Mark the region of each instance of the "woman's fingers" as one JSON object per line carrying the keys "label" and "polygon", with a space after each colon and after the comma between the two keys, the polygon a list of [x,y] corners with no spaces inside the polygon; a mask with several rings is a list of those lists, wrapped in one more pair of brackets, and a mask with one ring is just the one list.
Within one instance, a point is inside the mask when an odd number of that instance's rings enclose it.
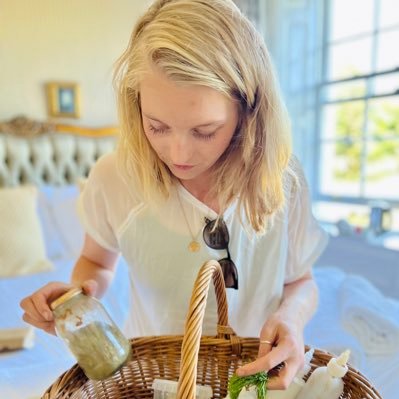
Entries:
{"label": "woman's fingers", "polygon": [[96,296],[98,285],[97,281],[90,279],[91,280],[86,280],[86,281],[82,283],[82,288],[85,294],[89,295],[90,296]]}
{"label": "woman's fingers", "polygon": [[[30,324],[47,332],[55,335],[54,318],[50,304],[56,299],[75,286],[73,285],[60,282],[51,282],[38,290],[31,295],[21,300],[20,305],[24,311],[23,320]],[[97,282],[94,280],[88,280],[82,283],[82,290],[88,295],[95,296],[98,286]]]}
{"label": "woman's fingers", "polygon": [[259,358],[255,361],[237,369],[236,373],[240,376],[245,376],[254,374],[261,371],[269,372],[278,365],[283,364],[283,367],[279,368],[278,374],[270,378],[267,385],[268,389],[275,390],[284,390],[288,387],[302,365],[302,361],[300,357],[287,358],[285,350],[278,351],[276,347],[266,356]]}
{"label": "woman's fingers", "polygon": [[[38,292],[30,297],[31,300],[36,310],[37,314],[41,316],[45,321],[49,321],[53,320],[53,317],[51,309],[48,304],[46,295],[41,292]],[[33,313],[32,316],[34,316]]]}
{"label": "woman's fingers", "polygon": [[274,347],[264,356],[260,357],[254,361],[245,365],[236,370],[237,375],[242,376],[246,376],[254,374],[261,371],[268,371],[280,364],[284,362],[290,357],[289,348],[283,345]]}
{"label": "woman's fingers", "polygon": [[46,285],[21,301],[20,306],[26,311],[31,311],[33,317],[36,312],[42,316],[46,320],[52,320],[52,313],[49,305],[53,301],[74,286],[70,285],[72,284],[58,283],[53,282]]}
{"label": "woman's fingers", "polygon": [[[253,362],[245,365],[236,371],[237,375],[242,376],[251,375],[261,371],[269,372],[280,365],[284,366],[279,368],[278,373],[269,373],[272,375],[268,383],[268,389],[274,390],[277,389],[279,390],[286,389],[292,381],[298,371],[303,365],[304,356],[303,351],[303,345],[291,334],[282,334],[280,330],[280,333],[275,332],[275,339],[267,339],[262,336],[260,340],[259,354],[259,358]],[[277,344],[271,345],[274,341],[279,340]],[[269,337],[273,335],[269,333]]]}
{"label": "woman's fingers", "polygon": [[53,315],[49,305],[58,297],[73,287],[71,284],[53,282],[46,285],[31,295],[25,298],[19,303],[24,312],[23,319],[27,322],[35,326],[53,334],[54,334],[54,330]]}
{"label": "woman's fingers", "polygon": [[301,366],[301,361],[294,359],[290,359],[284,362],[284,367],[281,368],[277,376],[273,377],[268,381],[267,388],[271,390],[284,390],[288,388],[298,371]]}
{"label": "woman's fingers", "polygon": [[34,293],[33,296],[47,305],[45,309],[50,309],[49,305],[56,299],[69,290],[74,287],[74,285],[65,283],[58,282],[54,282],[46,285]]}
{"label": "woman's fingers", "polygon": [[263,325],[260,335],[260,342],[258,354],[258,357],[262,357],[266,355],[271,352],[271,351],[276,345],[278,341],[279,337],[279,325],[273,322],[269,321]]}
{"label": "woman's fingers", "polygon": [[24,313],[22,317],[24,321],[30,324],[51,334],[56,335],[54,324],[54,322],[43,321],[39,321],[35,319],[32,318],[29,314],[25,313]]}
{"label": "woman's fingers", "polygon": [[32,300],[32,297],[30,296],[25,298],[20,302],[20,305],[23,310],[24,310],[25,314],[29,314],[31,318],[35,319],[36,320],[40,320],[42,319],[42,315],[38,312]]}

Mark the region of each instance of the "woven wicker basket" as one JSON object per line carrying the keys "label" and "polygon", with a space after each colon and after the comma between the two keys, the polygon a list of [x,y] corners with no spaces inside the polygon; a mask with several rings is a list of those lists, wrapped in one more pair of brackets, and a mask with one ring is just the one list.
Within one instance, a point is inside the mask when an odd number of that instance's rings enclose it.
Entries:
{"label": "woven wicker basket", "polygon": [[[153,393],[151,388],[153,379],[160,378],[179,381],[178,397],[182,399],[195,399],[195,384],[208,385],[212,386],[214,399],[224,398],[227,393],[227,381],[238,366],[255,359],[258,353],[259,339],[238,337],[228,325],[227,306],[223,277],[219,264],[215,261],[209,261],[202,266],[195,283],[187,316],[184,336],[162,336],[131,339],[133,360],[111,377],[102,381],[89,381],[77,364],[59,377],[43,395],[41,399],[90,399],[94,398],[119,399],[135,398],[152,399]],[[343,398],[364,399],[382,398],[361,373],[349,366],[349,370],[344,378],[345,386]],[[215,288],[218,307],[218,333],[216,337],[201,336],[202,324],[209,287],[212,277]],[[311,364],[313,368],[327,364],[332,355],[316,349]]]}

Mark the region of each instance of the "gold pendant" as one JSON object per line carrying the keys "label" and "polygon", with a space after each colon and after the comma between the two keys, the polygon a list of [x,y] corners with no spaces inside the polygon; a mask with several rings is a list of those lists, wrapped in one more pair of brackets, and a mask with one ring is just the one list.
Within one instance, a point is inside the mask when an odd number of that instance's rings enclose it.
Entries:
{"label": "gold pendant", "polygon": [[190,252],[198,252],[200,249],[200,244],[198,241],[194,240],[193,240],[189,243],[188,248]]}

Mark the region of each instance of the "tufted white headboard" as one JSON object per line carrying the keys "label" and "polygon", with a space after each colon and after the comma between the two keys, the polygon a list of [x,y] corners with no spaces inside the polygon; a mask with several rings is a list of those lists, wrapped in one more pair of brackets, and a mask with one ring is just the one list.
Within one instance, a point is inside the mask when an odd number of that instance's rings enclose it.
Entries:
{"label": "tufted white headboard", "polygon": [[[76,182],[77,178],[86,176],[98,157],[114,149],[116,142],[116,128],[98,129],[83,128],[65,125],[38,124],[28,120],[19,118],[16,124],[15,119],[8,123],[0,124],[0,186],[13,186],[28,183],[39,185],[43,184],[60,185]],[[32,125],[37,129],[32,131]]]}

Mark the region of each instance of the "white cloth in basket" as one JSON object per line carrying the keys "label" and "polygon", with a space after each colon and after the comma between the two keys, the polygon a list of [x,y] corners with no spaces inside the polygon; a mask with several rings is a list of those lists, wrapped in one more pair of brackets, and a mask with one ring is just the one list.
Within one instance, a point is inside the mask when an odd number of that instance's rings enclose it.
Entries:
{"label": "white cloth in basket", "polygon": [[391,354],[395,352],[399,352],[399,302],[384,296],[367,280],[359,276],[352,275],[346,278],[342,283],[339,290],[339,297],[340,315],[343,328],[359,340],[368,355],[378,355]]}

